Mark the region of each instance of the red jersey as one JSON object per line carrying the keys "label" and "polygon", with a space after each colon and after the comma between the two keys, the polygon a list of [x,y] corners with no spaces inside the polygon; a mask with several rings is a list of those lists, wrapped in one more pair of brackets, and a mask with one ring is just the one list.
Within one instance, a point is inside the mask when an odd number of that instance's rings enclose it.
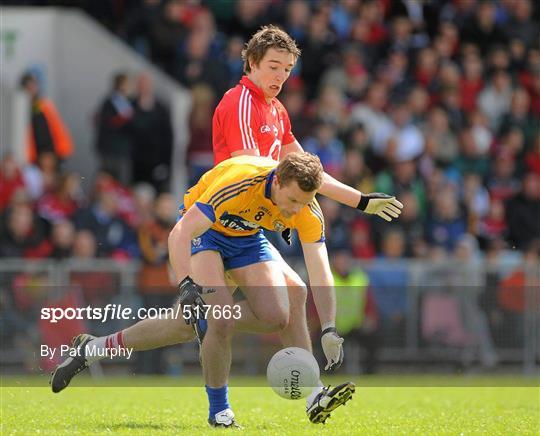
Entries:
{"label": "red jersey", "polygon": [[213,148],[215,165],[231,157],[232,152],[245,149],[258,149],[261,156],[269,157],[278,161],[282,144],[288,145],[296,140],[292,133],[290,119],[284,106],[274,97],[270,103],[266,102],[262,90],[258,87],[247,77],[243,76],[238,85],[226,92],[216,109],[213,118]]}

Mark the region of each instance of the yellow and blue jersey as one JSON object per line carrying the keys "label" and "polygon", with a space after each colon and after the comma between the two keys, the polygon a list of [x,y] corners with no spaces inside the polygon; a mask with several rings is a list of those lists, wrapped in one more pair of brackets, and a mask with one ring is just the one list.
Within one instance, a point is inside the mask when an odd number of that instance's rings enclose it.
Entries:
{"label": "yellow and blue jersey", "polygon": [[320,207],[315,199],[303,208],[295,215],[289,218],[284,217],[270,198],[270,191],[276,167],[278,163],[270,158],[251,156],[240,156],[225,160],[203,175],[197,184],[188,190],[184,197],[184,206],[185,210],[195,205],[214,223],[211,229],[228,237],[241,237],[253,235],[262,228],[273,231],[281,231],[287,228],[296,229],[301,243],[324,242],[324,218]]}

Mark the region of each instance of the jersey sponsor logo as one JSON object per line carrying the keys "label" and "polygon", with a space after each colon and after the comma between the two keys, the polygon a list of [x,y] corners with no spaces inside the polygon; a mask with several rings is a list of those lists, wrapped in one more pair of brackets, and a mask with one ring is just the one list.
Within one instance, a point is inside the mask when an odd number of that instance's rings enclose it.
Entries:
{"label": "jersey sponsor logo", "polygon": [[259,228],[259,225],[248,221],[239,216],[230,214],[225,212],[220,218],[220,222],[223,226],[232,230],[236,230],[243,231],[253,230]]}
{"label": "jersey sponsor logo", "polygon": [[279,220],[275,221],[274,220],[273,226],[275,230],[275,231],[280,232],[284,230],[285,230],[286,227],[284,223]]}
{"label": "jersey sponsor logo", "polygon": [[264,125],[260,127],[260,132],[263,133],[269,133],[271,132],[271,128],[267,125]]}

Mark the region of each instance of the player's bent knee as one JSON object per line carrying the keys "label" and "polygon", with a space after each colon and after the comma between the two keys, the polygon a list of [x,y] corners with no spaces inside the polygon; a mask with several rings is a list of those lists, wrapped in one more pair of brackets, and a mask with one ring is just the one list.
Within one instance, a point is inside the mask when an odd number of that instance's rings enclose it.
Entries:
{"label": "player's bent knee", "polygon": [[301,306],[305,306],[307,299],[307,288],[304,284],[303,286],[288,286],[288,293],[290,305],[296,307]]}
{"label": "player's bent knee", "polygon": [[259,320],[265,324],[275,332],[283,331],[288,326],[289,322],[289,314],[284,311],[274,311],[276,312],[266,313],[259,316]]}
{"label": "player's bent knee", "polygon": [[234,319],[222,318],[212,318],[208,320],[209,327],[209,331],[213,334],[222,338],[227,338],[232,336],[233,334],[235,322]]}
{"label": "player's bent knee", "polygon": [[292,288],[303,288],[307,291],[307,287],[305,283],[300,277],[300,276],[293,272],[287,271],[284,272],[285,275],[285,279],[287,287]]}

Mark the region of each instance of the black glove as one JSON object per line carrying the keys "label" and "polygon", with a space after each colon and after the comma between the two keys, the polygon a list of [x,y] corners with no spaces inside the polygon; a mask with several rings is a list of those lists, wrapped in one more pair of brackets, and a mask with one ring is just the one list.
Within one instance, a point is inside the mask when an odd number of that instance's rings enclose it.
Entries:
{"label": "black glove", "polygon": [[401,209],[403,208],[403,204],[394,197],[383,193],[373,193],[365,194],[361,193],[361,198],[356,208],[370,214],[375,214],[388,221],[392,221],[393,218],[398,218],[401,213]]}
{"label": "black glove", "polygon": [[287,244],[287,245],[291,245],[291,229],[289,228],[287,228],[281,232],[281,235],[283,239]]}
{"label": "black glove", "polygon": [[179,289],[180,293],[179,302],[182,308],[189,307],[189,317],[184,316],[185,324],[193,324],[196,322],[198,315],[204,313],[204,307],[205,303],[201,296],[201,295],[215,292],[215,289],[205,288],[197,284],[187,275],[179,284]]}

